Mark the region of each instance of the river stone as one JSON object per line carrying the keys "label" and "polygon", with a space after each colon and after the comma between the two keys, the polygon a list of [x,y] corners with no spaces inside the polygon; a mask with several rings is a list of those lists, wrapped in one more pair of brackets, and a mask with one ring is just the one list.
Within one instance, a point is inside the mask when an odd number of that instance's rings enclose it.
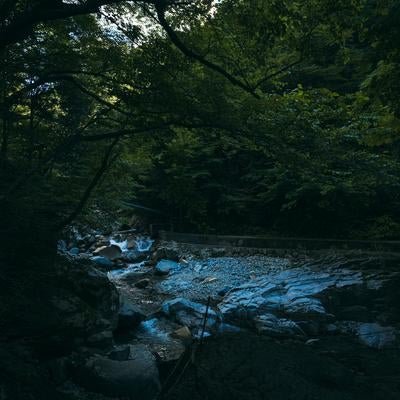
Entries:
{"label": "river stone", "polygon": [[185,344],[182,338],[175,337],[173,333],[182,326],[165,318],[154,318],[152,319],[143,321],[139,326],[135,332],[135,335],[138,341],[147,345],[152,350],[153,354],[157,354],[157,361],[168,363],[172,361],[176,361],[181,357],[185,350]]}
{"label": "river stone", "polygon": [[127,239],[127,243],[126,247],[129,249],[136,249],[137,247],[137,242],[136,238],[129,238]]}
{"label": "river stone", "polygon": [[57,250],[60,252],[67,252],[68,250],[67,248],[67,244],[65,240],[59,240],[57,243]]}
{"label": "river stone", "polygon": [[340,319],[346,320],[350,320],[364,322],[368,321],[370,318],[370,312],[366,306],[358,305],[352,305],[354,306],[349,306],[345,307],[341,310],[340,311],[340,316],[339,314]]}
{"label": "river stone", "polygon": [[305,335],[304,331],[294,322],[290,320],[279,318],[272,314],[265,314],[260,316],[255,319],[255,325],[257,332],[271,336],[278,337],[282,337],[303,336]]}
{"label": "river stone", "polygon": [[129,359],[130,353],[130,347],[131,346],[128,345],[124,346],[117,346],[112,349],[107,355],[109,359],[117,361],[125,361]]}
{"label": "river stone", "polygon": [[69,250],[69,254],[74,255],[78,255],[80,251],[79,248],[75,247],[74,247]]}
{"label": "river stone", "polygon": [[62,358],[53,359],[46,363],[47,370],[48,370],[52,381],[59,385],[63,383],[68,380],[69,376],[69,372],[71,360],[67,357],[60,357]]}
{"label": "river stone", "polygon": [[186,326],[184,326],[174,331],[172,334],[175,337],[180,338],[184,340],[191,339],[191,333],[188,327]]}
{"label": "river stone", "polygon": [[180,266],[177,262],[169,260],[164,260],[159,261],[156,266],[155,269],[155,273],[158,275],[168,275],[171,271],[175,271],[179,269],[181,267]]}
{"label": "river stone", "polygon": [[130,399],[153,400],[161,388],[158,371],[155,359],[151,352],[143,345],[130,345],[129,355],[126,360],[111,359],[100,355],[95,355],[90,358],[83,367],[78,368],[76,378],[79,384],[91,391],[113,397],[125,396]]}
{"label": "river stone", "polygon": [[136,250],[130,250],[123,252],[121,257],[125,262],[132,263],[137,263],[145,260],[146,258],[146,253]]}
{"label": "river stone", "polygon": [[120,308],[118,316],[118,329],[121,330],[130,329],[134,328],[140,324],[144,320],[146,316],[141,312],[140,308],[125,296],[120,296]]}
{"label": "river stone", "polygon": [[146,288],[150,283],[150,279],[146,278],[140,280],[134,283],[135,287],[142,289]]}
{"label": "river stone", "polygon": [[333,316],[326,311],[322,301],[328,290],[362,284],[361,274],[348,270],[325,272],[312,271],[304,268],[294,268],[254,279],[249,282],[231,290],[219,305],[219,309],[228,321],[245,322],[265,314],[282,315],[292,320],[306,320],[310,319],[320,321],[332,320]]}
{"label": "river stone", "polygon": [[90,346],[102,348],[111,346],[113,343],[113,333],[110,331],[104,331],[93,335],[88,338],[87,337],[86,343]]}
{"label": "river stone", "polygon": [[100,267],[107,269],[109,269],[113,268],[114,264],[111,260],[106,257],[102,256],[94,256],[90,258],[90,260]]}
{"label": "river stone", "polygon": [[[117,291],[105,274],[81,262],[77,263],[69,264],[69,271],[62,276],[64,281],[63,286],[60,285],[56,295],[51,300],[57,311],[59,319],[63,322],[59,327],[65,329],[65,335],[68,331],[71,335],[75,331],[87,331],[86,338],[89,338],[107,331],[110,332],[115,329],[117,321],[117,312],[119,304]],[[80,336],[76,332],[75,336]]]}
{"label": "river stone", "polygon": [[118,294],[116,288],[109,280],[105,274],[92,267],[92,263],[65,255],[60,256],[55,260],[55,264],[50,269],[43,265],[43,271],[38,271],[31,283],[35,285],[35,297],[21,296],[21,303],[16,303],[12,323],[4,324],[0,333],[6,337],[22,337],[34,345],[43,358],[56,358],[73,351],[76,347],[84,344],[89,337],[107,331],[113,331],[117,326],[118,300]]}
{"label": "river stone", "polygon": [[177,248],[173,247],[159,247],[153,254],[152,258],[155,263],[163,259],[165,259],[175,261],[179,261],[179,254]]}
{"label": "river stone", "polygon": [[396,341],[396,336],[397,332],[395,328],[388,326],[384,327],[376,323],[364,323],[359,325],[358,330],[358,336],[361,342],[365,344],[370,347],[381,349],[393,347]]}
{"label": "river stone", "polygon": [[[201,333],[203,323],[207,307],[202,304],[193,302],[183,298],[176,298],[176,299],[164,302],[162,306],[162,312],[168,317],[174,320],[182,325],[190,328],[192,332],[195,332],[194,336],[195,336]],[[206,326],[207,332],[210,330],[217,330],[219,324],[221,320],[220,317],[213,309],[209,308],[207,314],[207,321]]]}
{"label": "river stone", "polygon": [[224,297],[232,288],[233,287],[228,286],[226,286],[224,287],[217,292],[218,296]]}
{"label": "river stone", "polygon": [[93,254],[96,255],[107,257],[108,259],[113,260],[120,257],[122,252],[121,248],[117,245],[113,244],[112,245],[100,247],[93,251]]}

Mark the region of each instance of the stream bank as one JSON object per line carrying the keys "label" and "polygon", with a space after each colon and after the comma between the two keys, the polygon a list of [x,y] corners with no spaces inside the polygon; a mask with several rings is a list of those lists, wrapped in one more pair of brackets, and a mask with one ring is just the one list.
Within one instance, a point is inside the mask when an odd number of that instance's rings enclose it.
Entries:
{"label": "stream bank", "polygon": [[[156,399],[161,389],[165,398],[256,399],[278,398],[285,399],[349,398],[396,399],[400,394],[399,379],[400,280],[399,257],[392,255],[367,255],[358,251],[339,254],[333,251],[317,254],[296,251],[272,252],[265,249],[196,246],[167,242],[155,242],[129,230],[106,235],[94,232],[59,243],[58,280],[51,282],[57,289],[52,299],[54,310],[50,316],[51,325],[41,331],[41,338],[33,347],[21,338],[16,347],[2,351],[3,359],[9,359],[4,377],[14,377],[0,386],[4,399],[38,399],[50,398],[100,400],[124,398]],[[176,365],[190,356],[202,336],[205,340],[184,372],[180,368],[169,378]],[[10,384],[19,371],[30,371],[21,387]],[[11,364],[18,365],[18,372],[11,370]],[[43,393],[43,381],[50,392]]]}

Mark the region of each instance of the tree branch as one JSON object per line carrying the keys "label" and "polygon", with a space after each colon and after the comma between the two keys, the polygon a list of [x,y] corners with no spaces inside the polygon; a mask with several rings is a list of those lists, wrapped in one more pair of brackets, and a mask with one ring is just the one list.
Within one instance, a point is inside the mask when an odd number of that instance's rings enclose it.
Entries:
{"label": "tree branch", "polygon": [[[7,15],[1,15],[0,34],[0,50],[7,46],[18,42],[28,37],[33,31],[36,25],[54,20],[93,13],[97,12],[101,6],[120,3],[126,0],[89,0],[75,4],[69,4],[54,0],[52,2],[48,2],[44,5],[40,3],[19,13],[9,21],[7,23]],[[141,0],[145,2],[146,0]]]}
{"label": "tree branch", "polygon": [[166,9],[165,3],[161,1],[155,3],[155,7],[158,19],[160,24],[163,28],[175,46],[185,55],[190,58],[195,60],[221,75],[224,77],[234,85],[244,90],[249,93],[256,98],[260,98],[258,94],[254,92],[254,90],[243,82],[239,80],[232,75],[222,67],[208,60],[204,57],[200,55],[192,50],[186,47],[184,43],[180,40],[178,36],[171,26],[168,23],[165,17],[165,13]]}
{"label": "tree branch", "polygon": [[272,78],[279,75],[288,70],[294,66],[302,62],[302,59],[299,59],[289,64],[270,74],[266,76],[257,82],[255,86],[253,86],[253,90],[255,90],[263,84]]}
{"label": "tree branch", "polygon": [[83,209],[90,197],[93,191],[107,170],[110,164],[109,161],[112,154],[113,149],[117,144],[121,137],[116,137],[106,151],[99,168],[93,178],[89,185],[84,192],[80,200],[74,209],[69,216],[60,223],[56,228],[57,231],[59,231],[73,222]]}

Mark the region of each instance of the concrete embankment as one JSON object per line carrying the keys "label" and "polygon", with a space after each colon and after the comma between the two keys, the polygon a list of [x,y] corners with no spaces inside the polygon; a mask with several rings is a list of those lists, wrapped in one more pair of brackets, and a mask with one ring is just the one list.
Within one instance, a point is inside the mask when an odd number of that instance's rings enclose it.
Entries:
{"label": "concrete embankment", "polygon": [[335,239],[303,238],[273,237],[265,236],[236,236],[224,235],[202,234],[183,233],[168,231],[159,231],[159,236],[161,240],[209,246],[236,247],[275,249],[312,250],[325,250],[329,249],[336,250],[363,250],[363,252],[373,252],[400,253],[400,241],[364,240],[347,240]]}

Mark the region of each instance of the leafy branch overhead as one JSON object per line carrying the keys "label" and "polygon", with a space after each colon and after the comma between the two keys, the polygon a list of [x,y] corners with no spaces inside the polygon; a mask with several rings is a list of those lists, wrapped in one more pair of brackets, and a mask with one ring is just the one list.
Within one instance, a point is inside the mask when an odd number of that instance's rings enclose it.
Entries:
{"label": "leafy branch overhead", "polygon": [[256,1],[174,1],[158,0],[124,1],[84,0],[80,1],[2,0],[0,4],[0,200],[5,217],[14,210],[33,226],[48,222],[54,229],[92,212],[90,208],[118,210],[122,200],[128,199],[160,211],[180,229],[210,231],[247,232],[375,237],[397,237],[400,228],[398,139],[400,130],[399,73],[400,56],[398,41],[400,12],[397,2],[390,0],[377,4],[364,0]]}

